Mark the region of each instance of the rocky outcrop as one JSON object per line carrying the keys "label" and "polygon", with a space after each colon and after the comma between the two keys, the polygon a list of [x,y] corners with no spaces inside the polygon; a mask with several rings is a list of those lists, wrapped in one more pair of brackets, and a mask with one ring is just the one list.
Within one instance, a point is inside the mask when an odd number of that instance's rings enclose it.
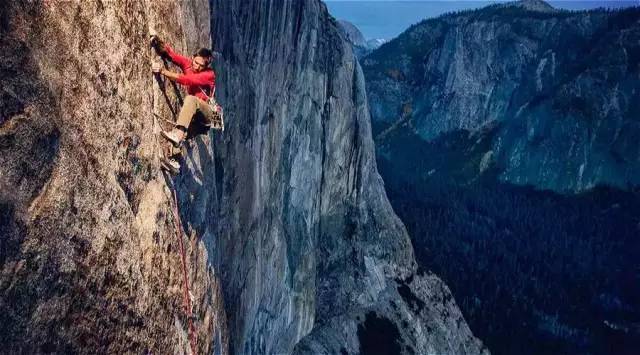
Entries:
{"label": "rocky outcrop", "polygon": [[460,129],[475,132],[492,126],[491,146],[481,154],[487,154],[486,166],[498,167],[502,181],[558,191],[584,191],[600,183],[624,188],[640,184],[640,152],[635,138],[640,134],[636,101],[640,85],[640,8],[610,12],[601,9],[587,12],[557,11],[542,1],[520,1],[430,19],[416,25],[363,60],[375,133],[382,146],[393,143],[385,141],[393,130],[408,130],[424,141],[431,141],[440,135]]}
{"label": "rocky outcrop", "polygon": [[352,45],[354,53],[357,58],[363,58],[372,51],[376,49],[386,41],[381,39],[376,39],[366,40],[364,36],[358,28],[353,24],[345,20],[339,20],[338,22],[340,31],[347,42],[348,42]]}
{"label": "rocky outcrop", "polygon": [[541,12],[552,12],[557,11],[553,6],[542,0],[517,0],[519,1],[514,1],[503,4],[498,4],[498,7],[520,7],[527,10]]}
{"label": "rocky outcrop", "polygon": [[[209,13],[207,0],[186,2],[100,1],[91,2],[13,1],[3,4],[0,15],[1,80],[0,159],[0,338],[6,353],[190,353],[186,318],[183,309],[183,275],[176,231],[182,227],[172,216],[170,191],[159,168],[158,122],[152,113],[171,118],[167,104],[150,73],[152,54],[147,45],[151,31],[163,35],[180,50],[193,50],[196,43],[209,44]],[[188,237],[184,239],[198,353],[227,353],[226,317],[219,282],[207,260],[207,251],[197,235],[187,228]],[[189,191],[181,185],[179,200],[198,211],[197,203],[188,203]],[[205,155],[191,159],[194,167],[204,167],[210,158]],[[204,152],[212,150],[207,139],[198,142]],[[187,227],[193,219],[190,211],[182,215]]]}
{"label": "rocky outcrop", "polygon": [[366,47],[367,43],[366,39],[362,33],[355,25],[348,21],[344,20],[338,20],[339,28],[343,34],[346,40],[352,44],[352,45],[362,47]]}
{"label": "rocky outcrop", "polygon": [[391,337],[389,346],[401,353],[482,353],[482,345],[471,334],[445,285],[433,275],[417,274],[413,253],[405,228],[392,211],[376,169],[363,76],[350,45],[341,39],[337,23],[330,17],[322,1],[278,1],[214,0],[214,44],[223,57],[218,62],[218,95],[225,108],[228,129],[214,144],[219,148],[214,151],[216,187],[208,220],[216,229],[209,243],[223,282],[233,352],[238,354],[263,353],[342,353],[355,354],[375,346],[381,334]]}

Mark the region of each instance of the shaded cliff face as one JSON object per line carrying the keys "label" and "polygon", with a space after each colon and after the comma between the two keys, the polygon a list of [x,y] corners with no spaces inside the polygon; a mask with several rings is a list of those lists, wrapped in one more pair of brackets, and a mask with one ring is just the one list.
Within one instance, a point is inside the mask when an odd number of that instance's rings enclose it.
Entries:
{"label": "shaded cliff face", "polygon": [[[183,278],[176,234],[177,223],[172,217],[169,191],[159,168],[157,126],[152,111],[170,118],[170,112],[150,74],[151,52],[147,45],[150,31],[157,31],[181,50],[193,50],[195,42],[209,44],[208,2],[196,1],[175,5],[170,2],[108,1],[101,2],[13,1],[3,5],[0,14],[0,96],[0,166],[0,337],[5,351],[12,353],[139,353],[189,353],[183,302]],[[225,314],[219,285],[208,264],[206,249],[190,232],[185,245],[199,353],[226,353]],[[185,200],[187,190],[182,189],[178,199]],[[184,214],[186,228],[193,216]]]}
{"label": "shaded cliff face", "polygon": [[437,273],[450,288],[473,333],[483,341],[494,354],[635,354],[640,344],[640,284],[633,281],[639,277],[640,229],[640,192],[601,187],[577,194],[561,194],[503,183],[496,180],[496,170],[490,167],[478,178],[477,166],[482,164],[483,154],[476,154],[491,144],[491,130],[471,135],[464,131],[452,132],[426,144],[410,134],[400,137],[402,144],[388,147],[392,161],[380,156],[378,168],[385,181],[385,188],[395,211],[402,220],[411,236],[418,264]]}
{"label": "shaded cliff face", "polygon": [[407,353],[481,353],[481,344],[470,333],[448,290],[440,280],[431,275],[417,275],[412,249],[405,230],[388,203],[376,167],[362,72],[349,46],[339,34],[337,25],[320,1],[275,1],[214,0],[214,47],[223,54],[216,66],[218,70],[218,95],[227,115],[227,130],[216,141],[215,160],[216,194],[210,198],[214,217],[208,217],[217,230],[208,243],[221,272],[234,353],[356,353],[376,346],[379,334],[389,334],[391,350]]}
{"label": "shaded cliff face", "polygon": [[394,130],[409,130],[423,140],[429,141],[441,134],[459,129],[475,131],[487,125],[499,125],[487,150],[485,162],[500,168],[500,179],[507,182],[560,191],[583,191],[601,183],[626,188],[640,183],[640,152],[636,139],[640,135],[637,99],[640,88],[640,10],[573,12],[553,10],[540,1],[498,5],[424,21],[370,55],[363,62],[375,131],[381,146],[394,143],[388,134]]}

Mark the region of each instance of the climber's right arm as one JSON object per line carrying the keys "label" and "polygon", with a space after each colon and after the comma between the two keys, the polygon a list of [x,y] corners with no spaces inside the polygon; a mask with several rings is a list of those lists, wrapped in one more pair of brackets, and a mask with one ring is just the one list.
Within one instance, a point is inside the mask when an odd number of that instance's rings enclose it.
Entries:
{"label": "climber's right arm", "polygon": [[170,46],[165,44],[165,48],[167,55],[171,61],[172,62],[177,65],[184,71],[191,65],[191,59],[190,59],[175,52]]}
{"label": "climber's right arm", "polygon": [[191,59],[188,58],[177,53],[167,44],[155,35],[151,37],[151,46],[156,50],[157,54],[168,59],[173,63],[177,65],[184,71],[191,65]]}

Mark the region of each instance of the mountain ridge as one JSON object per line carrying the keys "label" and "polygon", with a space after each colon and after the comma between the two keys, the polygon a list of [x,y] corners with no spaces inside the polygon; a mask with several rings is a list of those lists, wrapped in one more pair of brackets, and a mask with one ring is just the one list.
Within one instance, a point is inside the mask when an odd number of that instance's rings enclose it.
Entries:
{"label": "mountain ridge", "polygon": [[436,271],[450,286],[472,330],[497,354],[633,354],[639,345],[636,325],[640,322],[640,287],[626,280],[637,278],[639,244],[638,240],[640,201],[638,193],[640,153],[637,96],[640,91],[640,8],[611,11],[603,9],[584,11],[533,11],[521,6],[491,6],[424,20],[361,60],[367,85],[379,169],[392,205],[409,230],[419,265]]}
{"label": "mountain ridge", "polygon": [[[396,126],[411,123],[415,132],[427,141],[454,129],[476,130],[494,121],[503,123],[504,129],[497,135],[492,150],[497,164],[503,167],[502,179],[520,184],[529,184],[558,191],[578,191],[603,183],[621,187],[640,183],[631,133],[621,134],[623,126],[635,131],[632,97],[637,88],[638,48],[633,39],[637,34],[637,8],[616,11],[594,10],[582,12],[533,12],[514,7],[491,7],[464,12],[426,21],[412,28],[362,60],[367,82],[375,135]],[[599,140],[613,142],[616,151],[608,152],[606,145],[589,143],[581,136],[595,130]],[[564,170],[560,156],[570,156],[569,162],[582,162],[569,167],[570,174],[558,174]],[[535,153],[515,159],[509,158],[524,150]],[[546,111],[549,118],[542,122],[538,111]],[[519,132],[529,129],[529,138],[523,140]],[[621,155],[631,154],[622,160],[630,163],[619,164]],[[571,150],[571,142],[582,151]],[[573,128],[583,133],[572,133]],[[578,57],[577,52],[587,53]]]}

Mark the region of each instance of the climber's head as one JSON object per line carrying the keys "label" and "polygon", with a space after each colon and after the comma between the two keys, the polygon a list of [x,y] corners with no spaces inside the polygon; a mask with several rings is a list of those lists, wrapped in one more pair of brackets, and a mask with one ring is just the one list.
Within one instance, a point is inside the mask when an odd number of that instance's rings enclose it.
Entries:
{"label": "climber's head", "polygon": [[200,72],[206,70],[209,66],[211,62],[212,58],[212,53],[210,49],[204,48],[200,48],[193,54],[192,67],[194,72]]}

